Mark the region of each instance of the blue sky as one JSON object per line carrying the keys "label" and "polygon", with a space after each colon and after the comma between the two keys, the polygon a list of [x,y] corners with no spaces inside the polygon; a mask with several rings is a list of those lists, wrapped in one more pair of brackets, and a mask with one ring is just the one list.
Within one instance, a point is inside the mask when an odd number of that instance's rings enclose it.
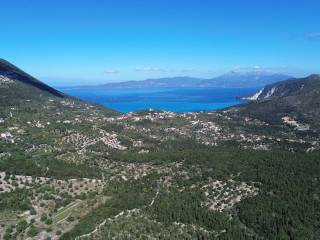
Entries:
{"label": "blue sky", "polygon": [[258,67],[298,75],[313,73],[320,73],[320,1],[316,0],[293,1],[285,0],[238,0],[112,0],[56,0],[52,1],[36,0],[7,0],[1,2],[0,23],[1,21],[0,56],[14,63],[33,75],[53,85],[95,84],[105,82],[173,76],[183,76],[212,77],[233,69]]}

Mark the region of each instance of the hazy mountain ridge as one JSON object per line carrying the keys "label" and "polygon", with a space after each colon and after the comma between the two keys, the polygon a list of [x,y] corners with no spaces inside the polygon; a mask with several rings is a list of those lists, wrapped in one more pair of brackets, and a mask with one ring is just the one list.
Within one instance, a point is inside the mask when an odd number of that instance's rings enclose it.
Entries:
{"label": "hazy mountain ridge", "polygon": [[139,81],[117,82],[119,83],[108,83],[100,86],[106,87],[117,88],[146,88],[177,87],[193,87],[203,81],[204,80],[199,78],[185,77],[174,77],[170,78],[149,79],[146,80],[140,81]]}
{"label": "hazy mountain ridge", "polygon": [[200,83],[199,87],[240,87],[238,88],[245,87],[259,87],[264,86],[268,84],[276,82],[290,78],[290,76],[283,74],[266,71],[258,71],[240,72],[234,71],[229,73],[228,73],[213,79],[206,80]]}
{"label": "hazy mountain ridge", "polygon": [[218,77],[210,79],[196,78],[184,76],[185,77],[158,78],[160,79],[148,79],[140,81],[131,81],[123,82],[107,83],[99,86],[102,87],[117,88],[161,88],[190,87],[216,87],[231,88],[254,87],[261,87],[266,85],[272,83],[290,78],[290,76],[284,74],[276,73],[265,71],[250,71],[246,72],[240,71],[234,71]]}

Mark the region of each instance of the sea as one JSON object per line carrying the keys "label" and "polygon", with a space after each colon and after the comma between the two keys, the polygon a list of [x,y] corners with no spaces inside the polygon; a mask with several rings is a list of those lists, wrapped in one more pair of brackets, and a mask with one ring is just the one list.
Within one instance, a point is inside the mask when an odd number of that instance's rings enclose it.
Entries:
{"label": "sea", "polygon": [[125,113],[149,109],[153,109],[176,112],[195,112],[217,110],[240,104],[247,102],[239,98],[240,96],[252,94],[258,91],[258,88],[122,88],[88,87],[63,87],[58,89],[67,94],[83,100],[102,105],[120,112]]}

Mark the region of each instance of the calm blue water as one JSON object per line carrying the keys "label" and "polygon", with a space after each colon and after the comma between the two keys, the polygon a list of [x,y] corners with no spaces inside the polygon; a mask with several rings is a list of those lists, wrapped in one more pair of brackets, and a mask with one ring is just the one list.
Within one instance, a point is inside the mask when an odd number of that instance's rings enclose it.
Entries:
{"label": "calm blue water", "polygon": [[121,89],[95,88],[89,87],[91,88],[60,88],[59,90],[72,96],[95,103],[97,103],[124,113],[134,111],[153,108],[156,109],[177,112],[204,111],[220,109],[234,105],[246,102],[237,98],[239,96],[256,92],[259,89],[253,88],[172,88],[128,89]]}

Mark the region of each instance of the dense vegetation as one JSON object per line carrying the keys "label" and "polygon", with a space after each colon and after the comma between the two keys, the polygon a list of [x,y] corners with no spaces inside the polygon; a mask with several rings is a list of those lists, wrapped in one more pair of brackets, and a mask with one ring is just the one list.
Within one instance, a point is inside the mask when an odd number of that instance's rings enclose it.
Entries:
{"label": "dense vegetation", "polygon": [[[320,170],[320,152],[310,154],[282,152],[248,151],[238,149],[218,148],[184,145],[180,142],[167,145],[177,150],[173,152],[164,148],[160,151],[149,155],[149,160],[158,163],[165,159],[169,159],[173,161],[183,160],[185,164],[185,170],[189,172],[190,176],[188,180],[175,179],[174,188],[169,191],[161,190],[153,206],[145,208],[145,214],[163,224],[164,227],[177,222],[194,225],[216,232],[227,231],[218,238],[233,239],[237,237],[247,239],[251,238],[276,239],[315,239],[319,236],[320,212],[319,196],[320,192],[319,174]],[[174,189],[203,182],[210,177],[213,178],[228,179],[231,175],[235,176],[239,173],[236,180],[248,182],[256,182],[259,189],[259,195],[244,200],[228,213],[211,212],[200,206],[204,198],[203,192],[199,189],[187,190],[182,192]],[[127,195],[121,209],[131,209],[138,206],[133,204],[137,201],[137,193],[144,194],[139,183],[128,183],[113,189],[110,195],[116,197],[118,205],[122,202],[119,193]],[[110,211],[114,202],[109,202],[95,213],[94,219],[99,218],[101,211]],[[192,173],[193,169],[201,168],[201,175]],[[110,217],[116,215],[117,211],[112,214],[102,214]],[[83,225],[79,225],[79,229],[83,229]],[[228,219],[231,214],[232,220]],[[142,205],[147,205],[145,201]],[[132,189],[129,193],[128,188]]]}

